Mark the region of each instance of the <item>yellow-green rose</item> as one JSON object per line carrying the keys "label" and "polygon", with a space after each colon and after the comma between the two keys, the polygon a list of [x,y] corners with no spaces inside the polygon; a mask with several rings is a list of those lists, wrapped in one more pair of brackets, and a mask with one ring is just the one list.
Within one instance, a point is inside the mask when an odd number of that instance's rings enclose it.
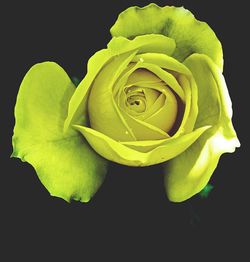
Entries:
{"label": "yellow-green rose", "polygon": [[21,86],[17,100],[16,111],[16,125],[13,139],[14,155],[30,163],[35,167],[40,179],[52,195],[60,196],[68,201],[72,198],[83,201],[88,201],[102,183],[107,169],[107,160],[124,165],[135,166],[163,165],[165,172],[165,186],[169,200],[177,202],[185,200],[202,190],[206,185],[218,163],[221,154],[234,151],[239,144],[231,121],[232,113],[231,102],[222,73],[223,61],[221,44],[212,30],[206,23],[197,21],[187,9],[166,6],[162,8],[153,3],[143,8],[132,7],[121,13],[111,30],[112,38],[107,47],[93,55],[88,62],[88,72],[76,89],[64,71],[57,65],[49,62],[36,65],[28,72]]}

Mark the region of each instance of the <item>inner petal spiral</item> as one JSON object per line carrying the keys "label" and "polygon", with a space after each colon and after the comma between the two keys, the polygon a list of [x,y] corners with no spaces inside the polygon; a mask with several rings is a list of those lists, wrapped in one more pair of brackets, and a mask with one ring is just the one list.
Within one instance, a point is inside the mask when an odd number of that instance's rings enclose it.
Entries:
{"label": "inner petal spiral", "polygon": [[132,72],[128,78],[124,88],[123,97],[124,105],[127,113],[132,117],[143,122],[154,126],[166,132],[168,132],[174,124],[176,118],[177,112],[177,101],[175,96],[171,89],[157,76],[151,72],[145,69],[140,68]]}

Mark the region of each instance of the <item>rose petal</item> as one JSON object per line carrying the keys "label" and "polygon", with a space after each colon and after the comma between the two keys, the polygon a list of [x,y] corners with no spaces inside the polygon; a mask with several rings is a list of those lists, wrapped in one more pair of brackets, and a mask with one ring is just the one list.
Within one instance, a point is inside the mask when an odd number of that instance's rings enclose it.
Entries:
{"label": "rose petal", "polygon": [[142,8],[136,7],[138,6],[131,7],[121,13],[110,31],[113,36],[122,36],[131,39],[139,35],[152,34],[161,34],[169,37],[175,40],[176,44],[176,49],[172,56],[182,62],[190,55],[194,53],[199,53],[208,55],[222,70],[223,66],[223,57],[221,44],[212,29],[207,24],[207,23],[196,20],[192,13],[184,8],[171,6],[160,7],[155,4],[150,4]]}
{"label": "rose petal", "polygon": [[[166,161],[176,156],[181,153],[185,150],[206,130],[211,126],[208,126],[197,129],[191,133],[175,138],[169,138],[164,141],[161,145],[146,153],[139,152],[136,146],[135,146],[135,150],[126,146],[103,134],[93,129],[83,126],[75,125],[74,127],[82,133],[92,147],[102,156],[107,159],[124,165],[133,166],[147,166],[161,163]],[[139,141],[141,145],[146,141]],[[135,145],[137,144],[138,141],[134,141]],[[154,143],[158,143],[157,139]]]}
{"label": "rose petal", "polygon": [[176,59],[165,54],[155,53],[151,53],[153,52],[149,53],[137,55],[133,58],[132,62],[144,61],[146,63],[154,64],[162,68],[177,72],[185,75],[190,76],[191,74],[190,70],[182,63],[181,63],[177,60]]}
{"label": "rose petal", "polygon": [[168,197],[171,201],[178,202],[184,201],[202,190],[208,182],[218,163],[220,157],[223,153],[230,152],[234,152],[235,148],[241,146],[238,140],[231,121],[232,111],[231,101],[228,92],[221,70],[214,64],[210,58],[204,55],[196,54],[191,56],[185,61],[185,65],[189,67],[193,74],[198,87],[198,102],[199,112],[196,123],[195,128],[199,128],[205,125],[212,125],[213,127],[205,132],[193,145],[180,155],[168,162],[165,167],[165,185]]}
{"label": "rose petal", "polygon": [[88,100],[88,113],[90,121],[90,126],[94,129],[103,133],[117,140],[126,141],[136,140],[135,136],[131,130],[131,127],[127,123],[116,104],[112,92],[113,86],[120,75],[130,62],[135,55],[135,51],[130,51],[130,52],[122,54],[113,59],[108,65],[106,65],[98,75],[92,85],[91,91]]}
{"label": "rose petal", "polygon": [[174,40],[168,37],[161,34],[150,34],[146,35],[137,36],[132,40],[130,40],[124,37],[120,36],[112,38],[107,47],[115,55],[120,54],[133,50],[138,50],[138,54],[143,53],[151,52],[156,53],[164,53],[170,55],[174,52],[176,46]]}
{"label": "rose petal", "polygon": [[83,137],[70,128],[67,133],[63,134],[63,126],[67,111],[68,102],[75,89],[73,84],[63,69],[57,64],[50,62],[46,62],[33,66],[27,73],[20,87],[15,108],[15,116],[16,122],[14,130],[13,143],[13,152],[12,156],[20,158],[23,161],[29,162],[35,169],[39,178],[51,195],[63,198],[68,202],[72,199],[84,202],[88,202],[98,189],[102,183],[105,177],[107,161],[100,157],[89,145]]}

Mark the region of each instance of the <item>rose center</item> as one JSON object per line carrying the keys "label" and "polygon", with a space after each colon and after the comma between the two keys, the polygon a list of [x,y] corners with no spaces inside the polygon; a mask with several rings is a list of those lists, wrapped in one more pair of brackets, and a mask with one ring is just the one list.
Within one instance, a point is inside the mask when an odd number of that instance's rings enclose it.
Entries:
{"label": "rose center", "polygon": [[130,86],[132,87],[128,87],[125,91],[126,95],[126,106],[135,113],[139,115],[146,112],[148,110],[149,106],[151,106],[159,96],[160,92],[146,87]]}
{"label": "rose center", "polygon": [[137,113],[141,113],[145,112],[146,108],[147,108],[145,95],[142,89],[142,88],[135,87],[131,87],[126,90],[126,97],[127,95],[126,103],[127,107]]}

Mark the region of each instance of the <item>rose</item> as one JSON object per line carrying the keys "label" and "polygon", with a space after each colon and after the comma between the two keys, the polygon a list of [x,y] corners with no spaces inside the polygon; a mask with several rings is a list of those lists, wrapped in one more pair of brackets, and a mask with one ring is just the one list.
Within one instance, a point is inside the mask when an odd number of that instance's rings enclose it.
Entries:
{"label": "rose", "polygon": [[48,62],[36,65],[26,75],[20,88],[15,109],[16,122],[13,139],[14,155],[32,164],[35,168],[40,179],[52,195],[61,197],[68,201],[72,199],[87,202],[102,183],[106,172],[107,160],[130,166],[146,166],[162,163],[165,171],[165,186],[169,200],[178,202],[185,200],[202,190],[208,182],[222,154],[226,152],[233,152],[239,143],[231,121],[232,113],[230,99],[222,73],[223,63],[221,44],[212,30],[206,23],[197,21],[191,13],[183,8],[169,7],[159,7],[153,3],[143,8],[132,7],[121,13],[111,31],[113,37],[106,49],[99,51],[88,61],[88,73],[76,89],[66,74],[58,65]]}

